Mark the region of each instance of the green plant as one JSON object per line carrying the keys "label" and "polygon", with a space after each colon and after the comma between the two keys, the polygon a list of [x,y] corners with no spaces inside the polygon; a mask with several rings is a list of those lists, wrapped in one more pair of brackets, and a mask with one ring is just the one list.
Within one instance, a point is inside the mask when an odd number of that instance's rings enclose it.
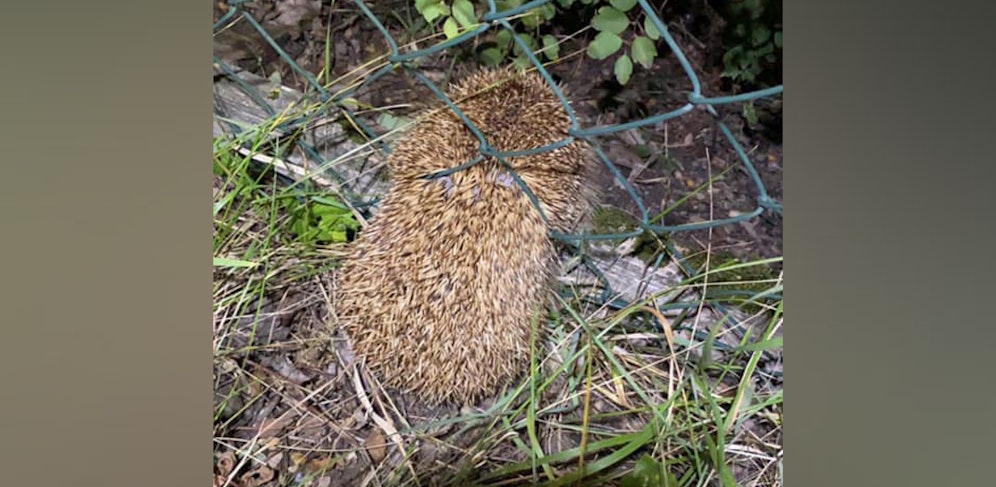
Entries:
{"label": "green plant", "polygon": [[757,126],[759,122],[759,118],[753,100],[744,103],[742,110],[742,114],[749,127],[753,127]]}
{"label": "green plant", "polygon": [[[636,4],[636,0],[608,0],[609,5],[600,7],[592,21],[593,28],[599,32],[587,48],[588,57],[599,60],[609,58],[622,50],[624,43],[623,36],[632,23],[627,13],[631,11]],[[660,33],[650,16],[645,16],[643,23],[644,35],[633,34],[629,42],[629,49],[620,53],[614,64],[614,73],[618,82],[623,86],[630,80],[634,60],[646,69],[650,68],[658,54],[654,41],[660,39]]]}
{"label": "green plant", "polygon": [[[642,25],[632,19],[641,15],[642,9],[635,9],[637,0],[556,0],[529,10],[514,20],[515,33],[530,51],[553,62],[560,57],[559,41],[553,34],[542,33],[540,28],[553,19],[558,12],[569,12],[576,16],[582,9],[598,7],[590,25],[597,33],[587,46],[586,53],[591,59],[602,60],[617,56],[613,67],[618,83],[625,85],[631,77],[635,63],[649,69],[658,55],[655,43],[662,35],[650,16],[643,13]],[[488,10],[486,1],[455,0],[448,4],[446,0],[414,0],[415,8],[431,26],[442,23],[442,30],[447,39],[452,39],[480,25],[480,15]],[[513,63],[521,68],[528,67],[531,63],[520,45],[513,41],[513,33],[506,29],[499,29],[491,43],[477,54],[484,65],[498,65],[511,55]],[[526,0],[496,0],[496,7],[499,12],[516,8],[524,4]],[[642,26],[629,29],[634,24]]]}
{"label": "green plant", "polygon": [[776,63],[778,51],[782,49],[782,36],[780,20],[780,8],[776,9],[766,0],[730,1],[723,10],[728,21],[726,46],[730,46],[723,56],[724,70],[722,75],[736,82],[755,83],[767,66]]}
{"label": "green plant", "polygon": [[339,202],[316,196],[300,204],[296,199],[289,199],[287,204],[291,217],[291,229],[300,241],[304,243],[343,243],[347,241],[349,233],[358,231],[360,226],[349,208]]}
{"label": "green plant", "polygon": [[644,454],[637,462],[633,469],[620,479],[620,487],[679,487],[678,479],[671,472],[667,471],[666,466],[649,455]]}
{"label": "green plant", "polygon": [[[342,202],[320,192],[308,191],[292,186],[284,186],[273,181],[273,169],[253,168],[252,159],[237,153],[238,142],[219,138],[215,140],[214,174],[224,182],[224,188],[216,192],[214,207],[215,223],[220,226],[216,232],[216,248],[221,248],[223,243],[229,236],[240,232],[240,221],[251,214],[256,218],[269,214],[267,225],[268,239],[287,240],[289,236],[293,241],[308,246],[348,242],[350,233],[359,230],[360,224],[350,208]],[[235,262],[224,261],[230,266]]]}

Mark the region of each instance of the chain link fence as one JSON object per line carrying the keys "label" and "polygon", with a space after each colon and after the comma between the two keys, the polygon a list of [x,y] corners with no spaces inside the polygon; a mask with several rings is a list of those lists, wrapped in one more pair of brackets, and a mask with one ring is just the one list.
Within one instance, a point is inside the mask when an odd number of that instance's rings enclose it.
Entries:
{"label": "chain link fence", "polygon": [[[273,106],[264,89],[246,82],[236,74],[237,70],[216,56],[213,62],[224,77],[235,83],[261,109],[278,121],[272,127],[287,133],[312,124],[320,117],[343,113],[386,153],[392,149],[384,138],[354,113],[356,106],[348,102],[353,95],[398,68],[425,86],[462,120],[479,139],[481,152],[475,159],[429,177],[441,177],[477,163],[487,157],[501,158],[534,154],[557,149],[579,138],[589,143],[601,161],[633,201],[639,211],[638,227],[626,233],[568,235],[555,233],[550,236],[575,249],[588,269],[605,283],[599,302],[616,308],[632,304],[619,301],[597,266],[584,252],[582,242],[631,239],[649,232],[659,235],[705,229],[732,224],[756,218],[764,212],[782,213],[782,204],[770,196],[755,166],[741,144],[716,110],[716,106],[742,103],[761,98],[779,96],[784,89],[780,86],[731,96],[711,97],[702,94],[702,82],[665,24],[646,0],[636,0],[679,63],[691,86],[686,102],[676,109],[644,118],[611,125],[585,127],[543,64],[515,31],[510,21],[530,10],[548,4],[552,0],[534,0],[509,10],[499,11],[494,0],[487,0],[488,11],[481,17],[479,25],[455,37],[423,49],[402,53],[397,41],[364,0],[351,0],[383,36],[390,49],[386,64],[373,72],[360,83],[345,90],[332,90],[294,60],[244,5],[246,0],[227,0],[228,10],[213,26],[216,33],[235,21],[245,21],[292,71],[306,81],[307,91],[316,101],[309,109],[296,112],[282,112]],[[725,141],[729,143],[756,188],[756,207],[751,211],[724,219],[673,225],[656,224],[643,200],[594,138],[601,136],[656,124],[686,115],[700,106],[714,118]],[[501,152],[492,147],[474,125],[429,77],[420,71],[416,60],[476,39],[492,29],[504,29],[510,32],[514,41],[560,99],[572,123],[568,138],[546,146],[518,152]],[[367,197],[369,186],[361,188],[327,164],[328,158],[306,140],[296,139],[290,143],[317,166],[323,168],[323,175],[343,186],[343,194],[355,208],[369,208],[378,201]],[[666,238],[664,242],[671,257],[694,279],[697,271]],[[230,121],[231,114],[216,102],[215,111],[218,120],[222,120],[236,133],[245,127]],[[672,302],[661,307],[688,308],[696,303]],[[709,302],[712,307],[723,316],[729,316],[719,302]],[[665,263],[665,256],[661,255],[650,265],[653,270]],[[515,178],[536,205],[536,199],[520,179]],[[774,294],[767,297],[781,298]]]}

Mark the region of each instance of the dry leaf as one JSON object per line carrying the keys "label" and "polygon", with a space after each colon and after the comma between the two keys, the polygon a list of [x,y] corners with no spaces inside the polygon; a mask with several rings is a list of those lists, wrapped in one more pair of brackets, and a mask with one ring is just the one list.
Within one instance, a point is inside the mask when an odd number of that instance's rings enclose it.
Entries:
{"label": "dry leaf", "polygon": [[286,355],[282,360],[276,361],[272,365],[278,374],[289,381],[299,385],[311,380],[313,377],[295,367]]}
{"label": "dry leaf", "polygon": [[274,469],[278,468],[284,457],[284,455],[282,452],[278,452],[269,458],[266,463],[269,467]]}
{"label": "dry leaf", "polygon": [[290,455],[291,463],[295,466],[299,466],[307,460],[307,456],[303,453],[297,452],[292,452]]}
{"label": "dry leaf", "polygon": [[323,419],[311,414],[307,414],[298,422],[297,427],[298,435],[304,438],[317,440],[324,436],[327,432],[327,425]]}
{"label": "dry leaf", "polygon": [[277,435],[278,434],[291,423],[292,419],[288,416],[282,416],[284,417],[272,418],[267,418],[262,420],[259,429],[259,434],[260,438],[269,438]]}
{"label": "dry leaf", "polygon": [[226,451],[218,457],[215,467],[217,474],[223,477],[229,476],[235,467],[236,463],[234,452],[230,451]]}
{"label": "dry leaf", "polygon": [[387,446],[383,431],[375,427],[367,437],[364,443],[372,460],[376,463],[382,462],[386,455],[386,448]]}
{"label": "dry leaf", "polygon": [[264,465],[243,475],[240,479],[244,487],[259,487],[266,483],[274,479],[274,471],[270,468]]}
{"label": "dry leaf", "polygon": [[338,460],[333,457],[327,457],[325,458],[313,460],[308,463],[308,471],[313,472],[322,472],[334,467]]}
{"label": "dry leaf", "polygon": [[300,32],[301,24],[320,14],[321,2],[313,0],[285,0],[280,2],[275,2],[276,17],[272,19],[271,23],[268,27],[275,27],[280,31],[289,31],[295,33]]}

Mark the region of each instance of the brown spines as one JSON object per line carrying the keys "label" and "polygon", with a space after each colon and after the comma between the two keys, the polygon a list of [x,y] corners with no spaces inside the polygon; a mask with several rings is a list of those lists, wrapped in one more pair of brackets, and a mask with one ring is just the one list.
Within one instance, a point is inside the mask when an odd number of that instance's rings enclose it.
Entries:
{"label": "brown spines", "polygon": [[[528,361],[532,320],[541,320],[558,260],[548,234],[551,228],[568,233],[587,212],[592,194],[587,183],[593,161],[580,140],[550,152],[506,159],[542,204],[549,226],[505,169],[490,157],[474,166],[439,179],[425,180],[420,177],[464,163],[478,155],[478,140],[450,109],[445,107],[422,120],[399,142],[389,160],[394,183],[377,216],[361,233],[342,269],[337,300],[338,314],[357,354],[390,385],[413,392],[430,402],[473,401],[490,394],[522,372]],[[502,151],[528,150],[565,139],[570,122],[558,98],[538,75],[517,75],[509,69],[482,72],[452,87],[447,94],[473,122],[495,148]]]}

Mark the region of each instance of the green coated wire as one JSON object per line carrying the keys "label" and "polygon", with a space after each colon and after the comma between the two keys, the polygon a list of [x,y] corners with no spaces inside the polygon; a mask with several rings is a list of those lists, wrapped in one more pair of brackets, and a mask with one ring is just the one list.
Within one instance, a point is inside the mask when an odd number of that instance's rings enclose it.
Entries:
{"label": "green coated wire", "polygon": [[[685,104],[676,109],[641,119],[612,125],[582,128],[574,110],[547,70],[511,25],[510,19],[532,9],[548,4],[552,0],[534,0],[508,10],[498,11],[496,0],[486,0],[488,11],[481,16],[481,24],[455,37],[426,48],[402,54],[397,42],[364,0],[352,0],[384,37],[390,49],[387,65],[377,70],[357,86],[333,96],[317,80],[312,74],[301,67],[286,53],[251,14],[243,9],[244,0],[228,0],[229,10],[214,25],[215,32],[223,28],[239,15],[258,32],[263,39],[293,71],[301,75],[322,100],[345,112],[370,139],[377,139],[382,150],[390,154],[391,148],[343,102],[357,92],[398,68],[414,77],[438,97],[468,128],[479,142],[479,155],[441,171],[426,176],[427,179],[442,178],[492,157],[504,165],[546,221],[546,217],[538,200],[522,179],[509,166],[505,158],[528,156],[558,149],[582,139],[593,148],[598,158],[621,185],[640,212],[638,228],[628,232],[597,234],[567,234],[551,231],[550,236],[581,253],[582,262],[605,285],[599,301],[614,307],[629,305],[614,299],[604,275],[583,251],[583,241],[622,240],[637,237],[646,232],[662,234],[705,229],[754,219],[766,211],[782,214],[782,203],[770,196],[749,156],[716,111],[716,106],[740,103],[781,94],[784,87],[779,86],[731,96],[709,97],[703,95],[701,82],[681,48],[647,0],[636,0],[678,62],[692,86]],[[733,149],[757,190],[756,209],[735,217],[675,225],[654,225],[643,201],[621,172],[594,140],[601,136],[650,125],[684,116],[697,108],[705,109],[716,121],[721,133]],[[473,123],[438,86],[422,74],[412,62],[478,37],[492,29],[504,29],[512,34],[512,39],[562,103],[571,123],[567,138],[544,146],[525,150],[504,152],[496,150]],[[231,79],[272,117],[275,113],[258,91],[238,78],[235,72],[222,61],[215,58],[223,74]],[[298,139],[297,144],[311,160],[321,165],[325,162],[313,147]],[[695,272],[672,245],[667,248],[687,273]],[[380,199],[361,201],[358,194],[346,194],[357,207],[370,207]],[[283,127],[306,126],[308,115],[283,122]],[[336,180],[343,181],[342,176],[332,169],[327,169]],[[710,303],[720,312],[728,315],[718,303]]]}

